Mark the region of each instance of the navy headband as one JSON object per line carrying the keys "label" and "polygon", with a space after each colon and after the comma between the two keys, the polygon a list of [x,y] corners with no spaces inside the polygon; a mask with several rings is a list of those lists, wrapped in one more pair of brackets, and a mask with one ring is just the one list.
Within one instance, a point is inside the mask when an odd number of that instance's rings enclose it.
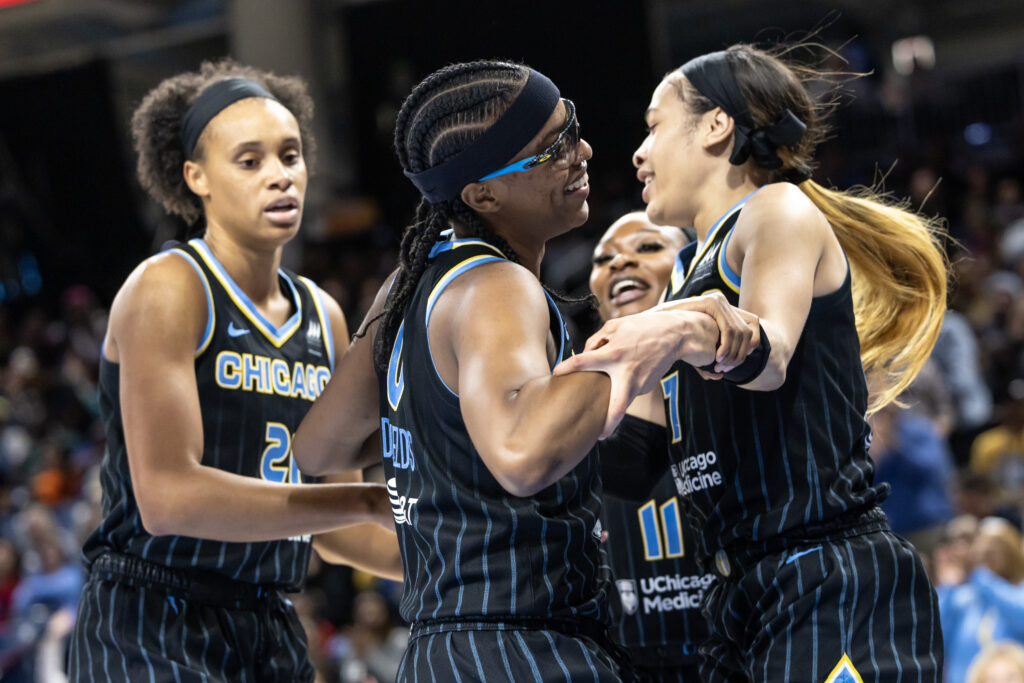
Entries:
{"label": "navy headband", "polygon": [[258,82],[244,78],[231,78],[216,82],[208,87],[198,96],[184,116],[181,133],[181,138],[186,158],[190,160],[200,136],[212,118],[233,103],[242,99],[257,97],[278,100]]}
{"label": "navy headband", "polygon": [[747,106],[727,60],[727,51],[719,51],[693,58],[679,69],[701,95],[706,97],[735,120],[735,141],[730,163],[741,166],[751,155],[758,166],[767,169],[781,169],[782,163],[776,153],[777,147],[796,145],[803,137],[807,127],[787,107],[771,125],[764,128],[755,129]]}
{"label": "navy headband", "polygon": [[547,77],[531,68],[526,83],[515,100],[496,122],[487,129],[479,138],[453,157],[438,165],[418,173],[404,172],[429,203],[438,203],[452,199],[459,195],[464,187],[506,164],[541,130],[560,100],[560,91]]}

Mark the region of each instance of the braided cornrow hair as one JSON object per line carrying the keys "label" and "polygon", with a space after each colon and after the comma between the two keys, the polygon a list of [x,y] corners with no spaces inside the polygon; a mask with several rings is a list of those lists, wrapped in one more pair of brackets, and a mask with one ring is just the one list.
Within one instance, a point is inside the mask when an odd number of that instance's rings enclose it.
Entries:
{"label": "braided cornrow hair", "polygon": [[[529,69],[520,65],[498,61],[476,61],[450,65],[433,73],[416,86],[404,102],[397,118],[395,133],[395,148],[403,170],[415,173],[437,166],[459,153],[477,139],[511,104],[526,82]],[[457,223],[468,229],[470,233],[496,247],[511,261],[518,262],[518,257],[509,244],[492,230],[460,197],[431,204],[424,199],[419,202],[413,222],[406,228],[401,241],[398,272],[393,282],[375,343],[374,358],[378,368],[386,367],[390,350],[407,305],[425,269],[430,251],[442,232]]]}

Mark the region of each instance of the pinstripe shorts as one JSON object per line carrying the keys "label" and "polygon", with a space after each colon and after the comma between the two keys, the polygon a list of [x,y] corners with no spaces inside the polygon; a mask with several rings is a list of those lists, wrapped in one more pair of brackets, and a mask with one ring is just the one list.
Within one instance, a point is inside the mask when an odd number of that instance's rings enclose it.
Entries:
{"label": "pinstripe shorts", "polygon": [[609,683],[621,681],[617,667],[608,654],[587,636],[565,634],[557,630],[516,628],[503,630],[475,629],[427,633],[411,639],[397,676],[398,683],[417,681],[447,682],[536,683]]}
{"label": "pinstripe shorts", "polygon": [[265,591],[253,604],[225,607],[182,597],[179,591],[150,581],[125,581],[93,570],[83,590],[69,652],[69,681],[177,681],[183,683],[206,681],[313,681],[314,670],[308,658],[306,636],[290,602],[277,591]]}
{"label": "pinstripe shorts", "polygon": [[837,683],[905,680],[937,683],[941,681],[943,647],[936,593],[915,550],[907,541],[884,529],[807,542],[766,556],[746,566],[733,564],[728,577],[719,579],[708,591],[703,608],[713,633],[702,650],[701,679],[712,683],[751,681]]}

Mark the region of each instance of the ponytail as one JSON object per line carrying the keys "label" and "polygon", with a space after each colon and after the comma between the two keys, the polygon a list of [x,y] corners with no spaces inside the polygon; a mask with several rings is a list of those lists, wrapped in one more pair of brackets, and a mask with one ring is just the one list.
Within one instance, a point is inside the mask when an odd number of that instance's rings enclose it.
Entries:
{"label": "ponytail", "polygon": [[912,382],[926,361],[938,337],[946,306],[948,262],[941,241],[942,223],[911,212],[869,188],[852,189],[845,192],[825,188],[810,179],[798,185],[829,222],[850,262],[855,318],[861,346],[861,358],[872,394],[868,406],[869,415],[894,401]]}

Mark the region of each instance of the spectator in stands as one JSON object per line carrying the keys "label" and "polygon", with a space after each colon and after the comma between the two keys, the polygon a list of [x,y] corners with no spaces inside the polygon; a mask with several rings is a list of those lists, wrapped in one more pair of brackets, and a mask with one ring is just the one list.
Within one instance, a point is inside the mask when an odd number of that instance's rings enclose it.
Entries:
{"label": "spectator in stands", "polygon": [[14,545],[9,539],[0,537],[0,635],[7,631],[12,611],[13,595],[20,582],[20,557]]}
{"label": "spectator in stands", "polygon": [[[1007,639],[1024,644],[1024,551],[1020,532],[1005,520],[993,517],[982,520],[971,548],[972,567],[949,567],[945,565],[956,560],[947,553],[936,553],[935,572],[945,644],[945,658],[947,681],[966,681],[968,667],[984,646]],[[964,570],[965,581],[958,585],[938,583],[941,577],[954,576],[959,569]]]}
{"label": "spectator in stands", "polygon": [[970,445],[976,435],[990,422],[992,415],[992,397],[981,368],[978,341],[966,317],[954,309],[946,310],[941,331],[931,357],[953,402],[954,417],[949,439],[954,461],[959,467],[967,463]]}
{"label": "spectator in stands", "polygon": [[978,435],[972,446],[970,464],[971,468],[977,472],[989,475],[1002,483],[1003,487],[1013,494],[1024,491],[1024,380],[1018,379],[1008,385],[1008,397],[1001,407],[1001,420],[998,425]]}
{"label": "spectator in stands", "polygon": [[988,646],[975,658],[968,671],[967,683],[1024,683],[1024,647],[1017,643],[1009,641]]}
{"label": "spectator in stands", "polygon": [[950,455],[942,434],[933,419],[890,404],[869,418],[872,429],[871,455],[876,465],[876,481],[890,483],[893,491],[881,506],[888,516],[893,531],[908,538],[922,554],[929,554],[942,535],[945,523],[953,517],[954,509],[949,493],[954,471]]}

